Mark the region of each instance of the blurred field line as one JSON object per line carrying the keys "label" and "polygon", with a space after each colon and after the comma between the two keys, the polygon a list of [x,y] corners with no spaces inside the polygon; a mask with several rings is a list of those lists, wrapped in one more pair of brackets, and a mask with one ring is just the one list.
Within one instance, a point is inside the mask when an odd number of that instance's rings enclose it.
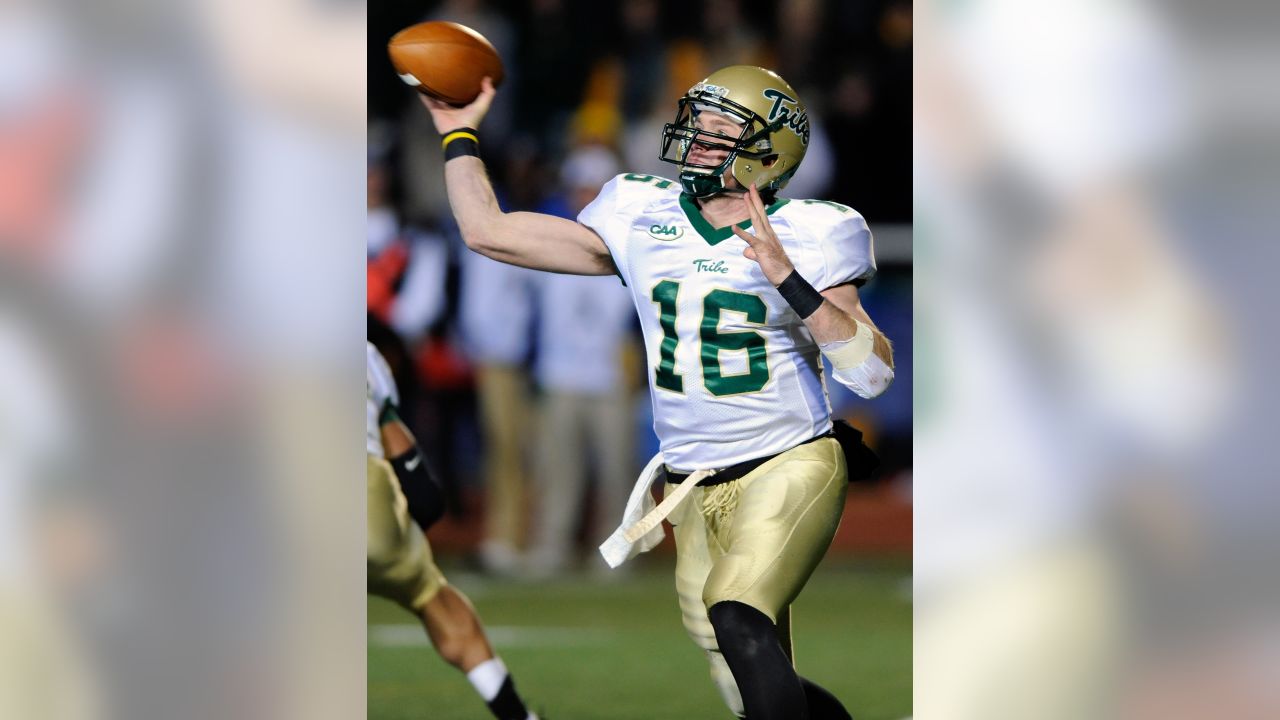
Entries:
{"label": "blurred field line", "polygon": [[[503,648],[526,647],[577,647],[607,644],[615,639],[616,633],[607,630],[582,628],[551,627],[490,626],[485,629],[492,644]],[[414,624],[379,624],[368,626],[369,644],[385,647],[424,647],[430,644],[421,626]]]}

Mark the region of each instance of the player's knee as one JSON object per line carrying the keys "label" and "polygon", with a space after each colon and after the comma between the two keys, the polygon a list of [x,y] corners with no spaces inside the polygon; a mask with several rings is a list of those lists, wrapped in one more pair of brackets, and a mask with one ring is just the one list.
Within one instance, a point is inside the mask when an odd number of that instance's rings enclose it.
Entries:
{"label": "player's knee", "polygon": [[747,659],[759,656],[777,642],[776,630],[773,622],[762,612],[746,604],[735,601],[722,601],[711,607],[708,612],[721,651],[729,656]]}

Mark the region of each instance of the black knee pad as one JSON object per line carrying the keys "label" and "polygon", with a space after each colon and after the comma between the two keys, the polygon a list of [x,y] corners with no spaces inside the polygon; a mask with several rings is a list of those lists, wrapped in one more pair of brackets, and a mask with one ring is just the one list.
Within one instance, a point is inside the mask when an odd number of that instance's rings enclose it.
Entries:
{"label": "black knee pad", "polygon": [[445,495],[442,485],[431,471],[422,453],[416,446],[411,450],[390,460],[406,499],[410,515],[424,532],[443,516],[445,509]]}
{"label": "black knee pad", "polygon": [[768,647],[778,644],[776,626],[764,613],[746,604],[735,601],[722,601],[711,607],[708,614],[722,652],[729,656],[735,656],[747,658],[757,657]]}
{"label": "black knee pad", "polygon": [[725,600],[711,607],[708,613],[719,647],[739,689],[747,717],[753,720],[809,720],[804,690],[778,637],[775,625],[764,613],[743,603]]}

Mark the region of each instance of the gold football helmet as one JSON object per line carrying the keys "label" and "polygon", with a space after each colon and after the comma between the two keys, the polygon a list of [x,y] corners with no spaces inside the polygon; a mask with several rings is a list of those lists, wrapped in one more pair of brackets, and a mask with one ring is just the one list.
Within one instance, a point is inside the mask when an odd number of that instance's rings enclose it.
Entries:
{"label": "gold football helmet", "polygon": [[[684,192],[694,197],[704,197],[731,190],[724,185],[727,172],[744,188],[754,184],[762,193],[771,195],[785,186],[796,171],[806,152],[810,137],[810,128],[806,110],[794,89],[777,74],[760,67],[740,65],[721,69],[695,85],[679,100],[675,121],[664,126],[661,159],[679,166],[679,178]],[[709,111],[726,116],[742,127],[736,136],[708,130],[698,122],[698,115]],[[727,157],[716,165],[691,162],[688,155],[695,146],[729,151]]]}

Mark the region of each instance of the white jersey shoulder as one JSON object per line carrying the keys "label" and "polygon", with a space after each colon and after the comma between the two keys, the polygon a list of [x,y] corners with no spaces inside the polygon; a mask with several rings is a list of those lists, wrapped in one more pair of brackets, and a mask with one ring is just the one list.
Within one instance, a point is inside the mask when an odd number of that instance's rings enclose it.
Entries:
{"label": "white jersey shoulder", "polygon": [[366,409],[367,452],[378,457],[385,457],[381,440],[379,419],[383,408],[388,403],[395,405],[399,404],[398,390],[387,362],[372,343],[367,342],[366,386],[367,390]]}
{"label": "white jersey shoulder", "polygon": [[655,201],[670,201],[678,198],[681,190],[679,184],[675,181],[657,176],[631,173],[624,173],[616,176],[605,184],[595,199],[579,214],[579,221],[591,228],[600,225],[619,213],[633,215],[642,213],[649,204]]}
{"label": "white jersey shoulder", "polygon": [[790,233],[801,250],[791,258],[803,276],[819,291],[849,283],[861,285],[874,276],[876,269],[873,237],[863,216],[852,208],[829,200],[789,200],[770,216],[770,222],[779,238]]}
{"label": "white jersey shoulder", "polygon": [[631,286],[632,280],[628,273],[628,260],[631,231],[639,219],[652,237],[661,238],[666,233],[678,232],[674,222],[664,222],[665,218],[675,219],[673,212],[677,210],[681,189],[679,183],[663,177],[625,172],[617,176],[604,185],[595,199],[579,213],[577,220],[603,238],[624,283]]}

